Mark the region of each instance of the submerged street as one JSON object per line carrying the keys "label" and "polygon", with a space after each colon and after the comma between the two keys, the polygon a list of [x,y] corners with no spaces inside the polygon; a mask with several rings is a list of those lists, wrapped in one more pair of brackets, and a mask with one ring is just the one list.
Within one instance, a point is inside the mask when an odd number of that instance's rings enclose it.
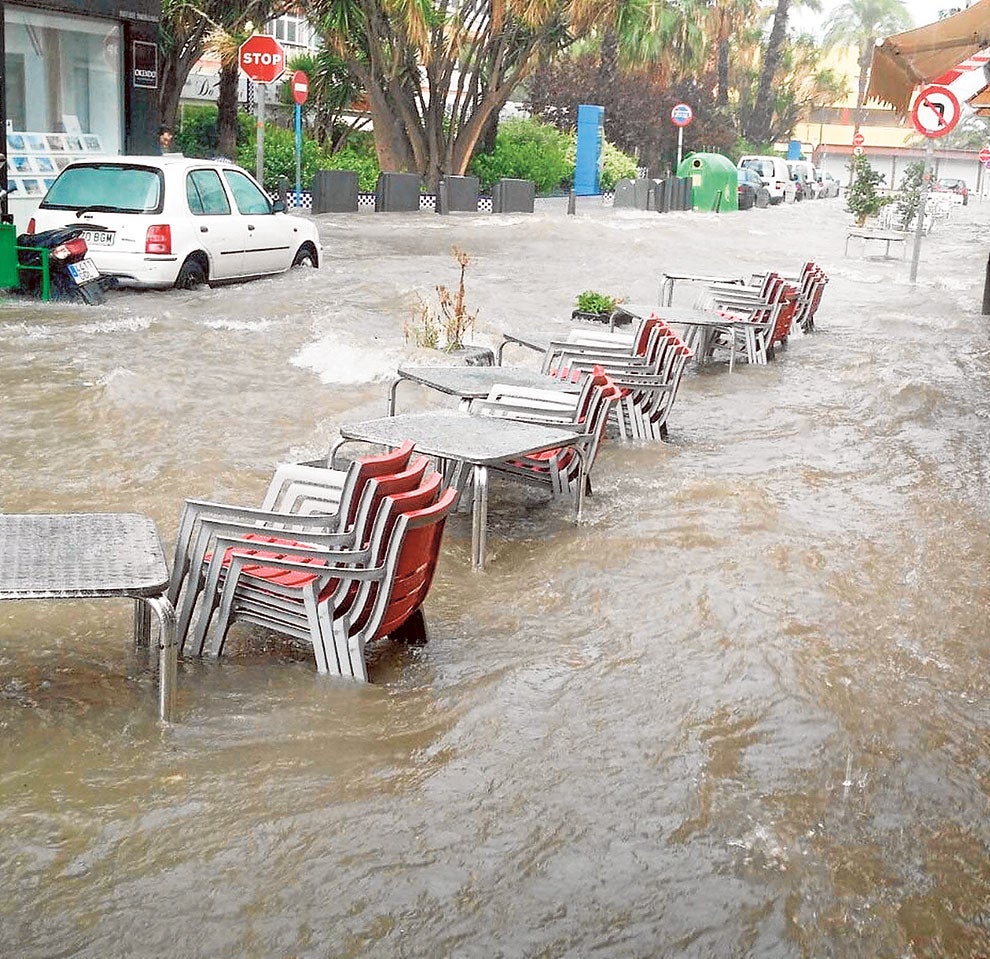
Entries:
{"label": "submerged street", "polygon": [[[665,445],[603,443],[581,525],[566,506],[493,478],[486,571],[471,572],[469,513],[453,516],[426,611],[431,638],[420,648],[387,643],[372,658],[370,686],[317,677],[310,654],[249,626],[234,629],[223,661],[180,661],[176,725],[158,727],[154,676],[132,645],[128,603],[0,604],[0,955],[41,957],[563,957],[958,957],[990,954],[990,743],[987,556],[990,545],[990,318],[980,316],[986,256],[986,200],[958,208],[924,240],[918,285],[908,283],[909,260],[842,256],[850,219],[838,198],[723,215],[626,212],[588,202],[572,218],[550,205],[530,216],[363,214],[318,217],[324,267],[222,289],[159,293],[117,291],[99,308],[8,300],[0,305],[0,471],[4,512],[140,511],[156,519],[169,556],[184,497],[258,504],[274,464],[324,455],[344,422],[384,415],[388,381],[401,361],[435,362],[403,336],[417,292],[435,304],[435,285],[457,283],[453,247],[468,252],[467,306],[479,310],[475,343],[564,321],[584,289],[655,303],[660,272],[795,272],[812,259],[830,275],[812,337],[798,335],[769,367],[716,365],[684,375]],[[400,392],[400,410],[452,406],[451,400],[410,386]],[[508,349],[505,363],[538,364],[536,355]],[[679,285],[676,302],[689,306],[695,291]]]}

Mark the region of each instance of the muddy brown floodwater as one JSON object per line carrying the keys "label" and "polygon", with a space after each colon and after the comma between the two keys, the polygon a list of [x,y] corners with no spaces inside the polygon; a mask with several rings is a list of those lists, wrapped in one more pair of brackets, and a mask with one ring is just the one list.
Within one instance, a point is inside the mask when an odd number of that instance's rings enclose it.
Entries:
{"label": "muddy brown floodwater", "polygon": [[[567,318],[577,292],[592,288],[642,301],[655,297],[660,271],[793,271],[812,258],[830,273],[815,336],[798,337],[771,366],[687,374],[663,446],[603,445],[584,522],[573,526],[568,510],[494,482],[488,570],[470,572],[468,515],[454,516],[427,609],[431,641],[417,649],[388,643],[373,655],[371,686],[318,678],[307,656],[248,626],[236,630],[230,657],[181,663],[176,725],[158,727],[154,676],[129,645],[131,607],[113,602],[0,605],[0,955],[22,959],[353,957],[964,957],[990,955],[988,623],[990,320],[980,316],[990,205],[961,207],[925,241],[918,285],[908,283],[909,262],[842,256],[848,217],[837,199],[721,216],[623,212],[589,201],[572,217],[549,205],[532,216],[353,215],[320,217],[325,268],[214,291],[116,294],[101,309],[12,302],[0,304],[0,508],[6,511],[133,510],[153,515],[170,547],[184,496],[258,503],[273,464],[321,454],[344,421],[383,414],[388,373],[416,352],[401,336],[412,292],[457,280],[451,247],[469,251],[468,304],[480,309],[477,342]],[[446,402],[410,386],[399,399],[407,410]]]}

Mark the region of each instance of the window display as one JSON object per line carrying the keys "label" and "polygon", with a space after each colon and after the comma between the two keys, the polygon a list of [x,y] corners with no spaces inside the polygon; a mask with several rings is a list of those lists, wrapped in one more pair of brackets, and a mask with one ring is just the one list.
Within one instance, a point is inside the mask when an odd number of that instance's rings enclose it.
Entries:
{"label": "window display", "polygon": [[8,166],[8,188],[11,196],[24,197],[44,196],[59,172],[76,159],[84,159],[104,153],[100,137],[93,134],[78,135],[33,133],[29,132],[9,132],[7,136]]}
{"label": "window display", "polygon": [[[119,154],[123,144],[123,98],[121,24],[107,20],[46,13],[37,10],[4,5],[6,48],[4,67],[7,118],[15,133],[7,135],[10,154],[22,152],[73,155],[98,151]],[[18,172],[11,162],[11,173]]]}

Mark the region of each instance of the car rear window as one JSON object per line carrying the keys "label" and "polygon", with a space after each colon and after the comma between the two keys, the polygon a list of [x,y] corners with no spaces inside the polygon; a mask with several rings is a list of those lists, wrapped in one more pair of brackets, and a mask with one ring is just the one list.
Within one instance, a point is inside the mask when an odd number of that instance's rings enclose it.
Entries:
{"label": "car rear window", "polygon": [[61,173],[39,207],[49,209],[92,210],[119,213],[161,213],[163,198],[163,180],[161,172],[155,168],[109,163],[94,163],[67,168]]}

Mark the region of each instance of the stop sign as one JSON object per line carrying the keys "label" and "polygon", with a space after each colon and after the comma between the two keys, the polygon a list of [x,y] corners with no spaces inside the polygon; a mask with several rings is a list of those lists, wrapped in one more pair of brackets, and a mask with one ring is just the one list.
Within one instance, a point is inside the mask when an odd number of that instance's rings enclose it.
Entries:
{"label": "stop sign", "polygon": [[304,104],[308,96],[309,87],[307,74],[303,71],[299,70],[294,73],[291,80],[291,88],[294,101],[300,105]]}
{"label": "stop sign", "polygon": [[984,147],[979,154],[979,159],[982,163],[986,164],[990,159],[990,148]]}
{"label": "stop sign", "polygon": [[862,133],[856,132],[852,139],[852,144],[858,147],[863,146],[865,142],[865,137]]}
{"label": "stop sign", "polygon": [[268,36],[257,34],[250,36],[239,48],[238,61],[240,70],[250,79],[258,83],[269,84],[279,79],[285,71],[285,53],[278,41]]}

